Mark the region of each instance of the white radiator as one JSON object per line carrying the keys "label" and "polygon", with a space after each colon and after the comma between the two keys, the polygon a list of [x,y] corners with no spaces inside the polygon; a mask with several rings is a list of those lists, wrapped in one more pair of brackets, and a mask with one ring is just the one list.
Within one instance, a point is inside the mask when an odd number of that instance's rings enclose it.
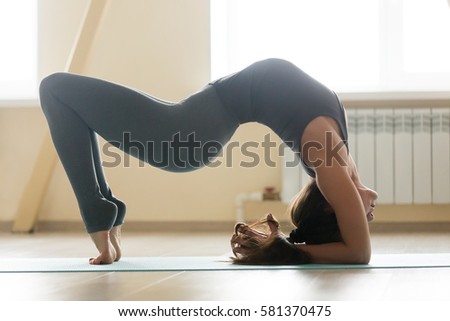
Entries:
{"label": "white radiator", "polygon": [[[350,151],[357,165],[363,184],[377,191],[379,195],[378,204],[450,204],[450,108],[443,108],[363,108],[347,109],[349,140]],[[284,201],[288,202],[309,179],[301,167],[284,166],[283,173],[282,196]],[[287,165],[293,157],[292,153],[286,148],[285,159]]]}

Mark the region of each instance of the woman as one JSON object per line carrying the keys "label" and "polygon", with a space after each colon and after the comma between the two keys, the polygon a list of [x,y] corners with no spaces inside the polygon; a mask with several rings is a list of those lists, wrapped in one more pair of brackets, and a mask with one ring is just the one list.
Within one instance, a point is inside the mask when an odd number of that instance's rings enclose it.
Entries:
{"label": "woman", "polygon": [[[299,228],[283,246],[300,258],[286,260],[295,263],[319,262],[324,263],[357,263],[368,262],[370,258],[370,242],[366,216],[371,214],[377,194],[360,184],[353,161],[345,148],[347,133],[344,110],[335,94],[289,62],[277,59],[270,59],[255,63],[239,72],[211,83],[200,91],[178,103],[168,103],[131,89],[101,80],[65,73],[53,74],[42,81],[40,88],[41,105],[48,122],[54,144],[76,196],[83,220],[99,252],[98,257],[90,259],[90,264],[109,264],[121,258],[120,233],[126,210],[125,204],[114,196],[103,174],[96,134],[128,153],[165,170],[179,172],[195,170],[208,164],[231,137],[240,124],[255,121],[268,126],[284,140],[302,160],[304,167],[313,178],[317,187],[316,192],[304,192],[291,208]],[[287,240],[279,231],[272,216],[268,216],[269,234],[264,234],[244,225],[238,225],[231,243],[238,263],[282,263],[286,261],[269,255],[268,248],[277,250],[282,242]],[[326,239],[324,244],[297,244],[300,239],[293,236],[306,233],[301,209],[317,194],[323,195],[330,217],[335,217],[340,239]],[[320,216],[311,211],[307,219],[314,222]],[[136,143],[145,148],[145,153],[136,147]]]}

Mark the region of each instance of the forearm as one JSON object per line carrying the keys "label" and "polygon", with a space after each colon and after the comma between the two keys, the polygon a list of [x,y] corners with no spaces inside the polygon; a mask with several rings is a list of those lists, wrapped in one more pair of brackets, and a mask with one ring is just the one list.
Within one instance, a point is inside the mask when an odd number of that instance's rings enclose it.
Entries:
{"label": "forearm", "polygon": [[326,264],[367,264],[370,260],[371,255],[371,251],[370,246],[363,251],[360,250],[356,251],[350,248],[340,241],[335,243],[328,243],[315,245],[303,244],[294,244],[299,250],[307,253],[311,259],[311,263]]}

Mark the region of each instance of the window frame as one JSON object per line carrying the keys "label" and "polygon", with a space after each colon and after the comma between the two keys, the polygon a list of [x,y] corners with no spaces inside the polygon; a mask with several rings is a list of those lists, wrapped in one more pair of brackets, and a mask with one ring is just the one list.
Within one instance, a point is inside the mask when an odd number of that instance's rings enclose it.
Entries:
{"label": "window frame", "polygon": [[[30,78],[26,79],[0,81],[0,86],[4,87],[4,92],[0,91],[0,107],[26,107],[35,106],[38,99],[38,71],[39,73],[38,60],[38,0],[32,0],[25,5],[32,6],[32,20],[30,23],[32,27],[31,33],[31,37],[33,52],[30,54],[32,61],[29,62],[33,69],[30,73]],[[8,89],[12,91],[12,94],[7,93]],[[20,88],[22,87],[26,88],[23,92]],[[22,6],[25,4],[19,4]]]}
{"label": "window frame", "polygon": [[[417,84],[416,79],[425,77],[429,81],[435,81],[439,77],[443,79],[442,83],[450,83],[450,72],[444,73],[440,75],[431,72],[425,73],[413,72],[409,72],[400,67],[403,65],[402,49],[403,29],[403,20],[398,18],[403,16],[403,2],[408,0],[378,0],[380,8],[380,44],[380,84],[374,90],[358,91],[336,91],[345,100],[355,101],[362,100],[381,100],[390,99],[399,100],[403,99],[446,100],[450,99],[450,88],[438,89],[413,89]],[[229,20],[229,6],[227,1],[219,0],[210,0],[211,46],[211,80],[230,73],[228,52],[229,52],[225,39],[229,38],[227,25]],[[403,83],[405,88],[394,89],[391,83]],[[406,89],[407,86],[412,89]]]}

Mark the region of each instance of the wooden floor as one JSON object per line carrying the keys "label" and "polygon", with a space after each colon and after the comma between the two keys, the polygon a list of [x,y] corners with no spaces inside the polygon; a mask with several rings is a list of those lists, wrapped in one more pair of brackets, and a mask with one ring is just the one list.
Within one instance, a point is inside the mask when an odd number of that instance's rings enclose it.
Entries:
{"label": "wooden floor", "polygon": [[[69,300],[73,301],[86,300],[168,300],[172,301],[199,300],[205,301],[214,300],[224,301],[233,300],[374,300],[450,300],[450,268],[427,268],[423,269],[340,270],[264,271],[162,272],[64,273],[0,273],[0,300]],[[229,233],[125,233],[123,243],[124,255],[133,256],[214,256],[229,253]],[[95,253],[87,235],[80,233],[50,233],[20,234],[0,233],[0,258],[13,257],[87,257]],[[423,232],[405,233],[372,233],[373,253],[431,253],[450,252],[450,233],[442,232],[427,233]]]}

